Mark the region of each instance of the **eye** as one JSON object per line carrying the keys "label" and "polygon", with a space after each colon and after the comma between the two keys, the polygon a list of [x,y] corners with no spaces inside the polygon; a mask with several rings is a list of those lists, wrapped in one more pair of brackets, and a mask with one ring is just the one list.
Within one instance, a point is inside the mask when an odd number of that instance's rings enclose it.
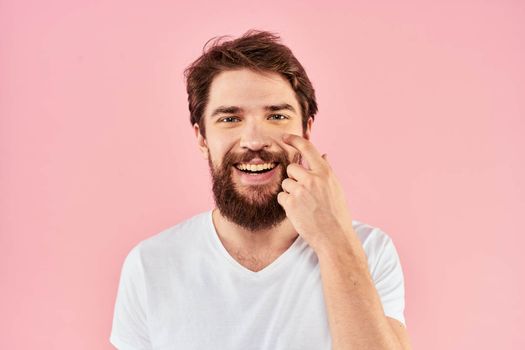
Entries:
{"label": "eye", "polygon": [[273,114],[269,117],[271,118],[276,117],[281,117],[283,118],[278,118],[275,120],[279,120],[290,119],[287,116],[279,114]]}
{"label": "eye", "polygon": [[227,123],[230,123],[233,119],[240,120],[236,117],[230,116],[228,117],[221,118],[219,121],[221,122],[224,121]]}

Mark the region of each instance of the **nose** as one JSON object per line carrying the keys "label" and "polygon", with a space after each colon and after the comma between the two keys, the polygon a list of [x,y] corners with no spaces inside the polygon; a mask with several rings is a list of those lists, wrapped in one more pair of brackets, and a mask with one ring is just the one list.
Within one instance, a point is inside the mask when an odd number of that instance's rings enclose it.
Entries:
{"label": "nose", "polygon": [[264,129],[261,125],[256,122],[252,121],[253,122],[248,122],[244,125],[240,139],[240,147],[243,149],[248,149],[256,151],[266,148],[270,148],[272,143],[271,136],[268,131]]}

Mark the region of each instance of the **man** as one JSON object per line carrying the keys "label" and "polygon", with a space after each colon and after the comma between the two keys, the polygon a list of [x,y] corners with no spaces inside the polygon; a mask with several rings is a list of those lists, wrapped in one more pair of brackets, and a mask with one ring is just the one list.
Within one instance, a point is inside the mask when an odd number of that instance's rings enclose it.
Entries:
{"label": "man", "polygon": [[279,43],[279,37],[272,33],[252,30],[235,40],[222,43],[218,41],[186,70],[189,109],[199,148],[210,167],[216,208],[197,215],[141,242],[132,249],[124,262],[116,302],[110,342],[119,349],[380,349],[398,350],[410,348],[404,320],[404,284],[401,265],[392,240],[381,230],[352,219],[341,186],[331,168],[326,154],[321,155],[309,140],[317,107],[314,90],[303,68],[287,47]]}

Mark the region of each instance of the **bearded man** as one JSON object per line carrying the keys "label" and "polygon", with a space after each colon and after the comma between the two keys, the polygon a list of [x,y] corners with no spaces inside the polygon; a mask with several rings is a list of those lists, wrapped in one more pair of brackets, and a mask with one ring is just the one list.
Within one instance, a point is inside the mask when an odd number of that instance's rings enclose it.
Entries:
{"label": "bearded man", "polygon": [[222,42],[218,40],[185,70],[191,123],[202,155],[209,164],[216,208],[196,215],[140,242],[132,249],[124,261],[115,306],[111,342],[117,349],[288,349],[381,349],[398,350],[410,348],[404,315],[404,280],[399,258],[391,238],[379,229],[352,219],[341,186],[330,165],[326,154],[321,154],[310,141],[317,106],[314,89],[302,66],[275,33],[251,30],[238,39]]}

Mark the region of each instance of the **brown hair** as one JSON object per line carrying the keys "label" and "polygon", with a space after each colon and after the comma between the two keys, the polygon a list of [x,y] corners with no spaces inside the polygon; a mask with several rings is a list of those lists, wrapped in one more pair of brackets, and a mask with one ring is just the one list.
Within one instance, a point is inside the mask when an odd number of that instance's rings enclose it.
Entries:
{"label": "brown hair", "polygon": [[[266,31],[251,29],[237,39],[221,43],[221,39],[228,36],[215,37],[207,41],[203,48],[203,54],[184,70],[187,90],[191,124],[198,123],[202,136],[205,137],[204,120],[203,116],[208,100],[210,86],[214,77],[223,71],[247,68],[259,73],[272,72],[278,73],[290,82],[292,88],[301,107],[303,131],[306,130],[308,118],[314,117],[318,110],[314,89],[304,69],[288,47],[280,43],[280,38],[277,34]],[[207,44],[215,38],[210,48],[206,50]]]}

